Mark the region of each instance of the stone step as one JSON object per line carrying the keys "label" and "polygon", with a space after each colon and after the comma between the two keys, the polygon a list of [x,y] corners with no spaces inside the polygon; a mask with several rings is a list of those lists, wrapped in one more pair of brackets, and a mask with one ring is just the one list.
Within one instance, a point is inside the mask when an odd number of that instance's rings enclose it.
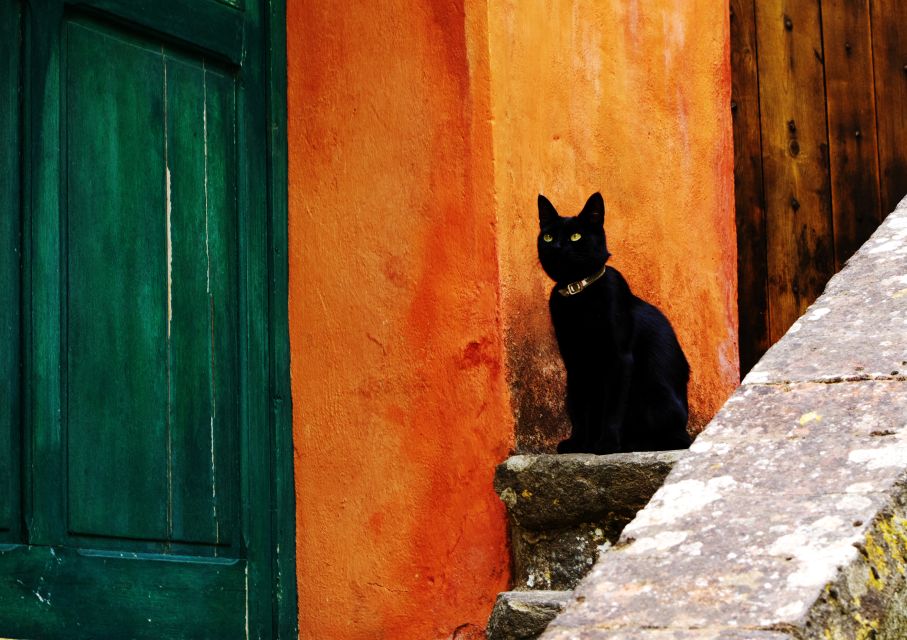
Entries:
{"label": "stone step", "polygon": [[571,591],[507,591],[499,594],[491,615],[486,631],[488,640],[533,640],[543,632],[549,623],[564,607],[571,597]]}
{"label": "stone step", "polygon": [[677,461],[686,451],[624,453],[607,455],[577,454],[548,454],[512,456],[496,468],[495,488],[507,508],[511,526],[513,584],[516,589],[571,590],[591,568],[602,551],[616,541],[624,527],[648,502]]}

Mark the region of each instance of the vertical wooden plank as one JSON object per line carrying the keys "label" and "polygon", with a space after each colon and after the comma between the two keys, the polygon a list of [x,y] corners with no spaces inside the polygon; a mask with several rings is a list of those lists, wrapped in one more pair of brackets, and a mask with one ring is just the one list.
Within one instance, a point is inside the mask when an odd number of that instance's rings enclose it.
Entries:
{"label": "vertical wooden plank", "polygon": [[20,132],[20,62],[21,42],[19,2],[4,2],[0,8],[0,541],[12,542],[18,540],[20,515],[20,392],[20,228],[21,212],[20,191],[21,171],[19,161],[21,145]]}
{"label": "vertical wooden plank", "polygon": [[65,463],[62,455],[61,394],[61,229],[63,221],[61,214],[60,75],[62,3],[57,0],[32,0],[23,10],[26,69],[23,74],[25,101],[23,107],[27,162],[23,183],[24,192],[23,263],[24,316],[26,320],[23,326],[24,402],[24,484],[23,496],[29,544],[52,544],[60,541],[65,526],[60,474],[42,473],[44,469],[63,469]]}
{"label": "vertical wooden plank", "polygon": [[168,58],[168,163],[172,177],[173,317],[170,347],[171,381],[172,537],[176,541],[228,544],[231,538],[232,504],[235,465],[237,380],[235,244],[236,234],[235,171],[233,80],[207,69],[202,61]]}
{"label": "vertical wooden plank", "polygon": [[71,532],[138,539],[165,539],[168,501],[167,420],[168,377],[167,360],[169,297],[167,223],[170,189],[163,165],[165,141],[162,56],[159,52],[85,25],[70,24],[67,30],[66,97],[67,244],[68,267],[67,342],[67,450],[69,527]]}
{"label": "vertical wooden plank", "polygon": [[879,162],[881,173],[881,204],[883,216],[888,214],[907,193],[907,101],[907,38],[905,34],[905,17],[907,13],[907,0],[872,0],[872,24],[873,62],[875,77],[878,134]]}
{"label": "vertical wooden plank", "polygon": [[215,497],[213,477],[214,447],[210,437],[215,419],[212,398],[212,370],[210,300],[210,255],[208,238],[209,212],[207,198],[206,91],[203,67],[193,61],[182,61],[168,56],[165,60],[167,83],[167,168],[171,177],[172,317],[169,345],[170,385],[171,529],[172,540],[213,543],[217,539]]}
{"label": "vertical wooden plank", "polygon": [[234,78],[209,67],[206,71],[207,102],[208,166],[207,197],[209,211],[215,215],[209,215],[210,299],[212,382],[212,401],[216,411],[211,436],[215,448],[213,461],[216,495],[218,538],[220,543],[229,544],[235,540],[236,519],[239,512],[239,490],[233,470],[239,467],[239,393],[240,387],[238,266],[236,257],[238,252],[237,155],[235,136],[237,118],[236,101],[236,84]]}
{"label": "vertical wooden plank", "polygon": [[830,173],[835,246],[836,270],[865,242],[881,221],[874,85],[872,71],[872,49],[869,0],[826,0],[822,4],[822,25],[826,80]]}
{"label": "vertical wooden plank", "polygon": [[779,339],[821,291],[834,269],[833,233],[828,170],[828,152],[819,3],[790,0],[767,0],[756,4],[756,15],[765,194],[770,336],[772,342]]}
{"label": "vertical wooden plank", "polygon": [[740,367],[742,377],[755,364],[770,345],[767,288],[768,273],[766,264],[765,221],[759,100],[759,87],[754,0],[731,0],[730,22],[732,80],[732,106],[734,145],[734,173],[738,260],[738,300]]}

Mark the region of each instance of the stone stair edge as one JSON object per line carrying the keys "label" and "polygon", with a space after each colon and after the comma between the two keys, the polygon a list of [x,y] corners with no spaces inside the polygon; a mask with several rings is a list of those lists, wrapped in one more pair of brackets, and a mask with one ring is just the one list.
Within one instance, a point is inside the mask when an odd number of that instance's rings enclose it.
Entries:
{"label": "stone stair edge", "polygon": [[[494,479],[494,488],[506,506],[512,523],[530,529],[562,528],[609,517],[616,513],[631,515],[643,507],[661,485],[676,462],[685,454],[686,450],[673,451],[637,452],[602,455],[586,454],[518,454],[510,457],[497,466]],[[620,487],[620,491],[613,491],[614,487]]]}

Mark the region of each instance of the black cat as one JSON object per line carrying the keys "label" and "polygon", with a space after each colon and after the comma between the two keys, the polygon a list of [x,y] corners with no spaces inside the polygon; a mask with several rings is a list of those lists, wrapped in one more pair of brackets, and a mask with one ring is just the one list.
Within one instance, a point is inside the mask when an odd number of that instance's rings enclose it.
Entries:
{"label": "black cat", "polygon": [[688,417],[687,388],[689,377],[689,365],[667,318],[654,306],[633,295],[625,279],[615,268],[605,266],[609,257],[604,228],[604,204],[601,194],[594,193],[577,217],[562,217],[542,194],[538,198],[540,232],[538,239],[538,253],[543,270],[556,282],[549,299],[550,314],[567,374],[567,411],[572,424],[571,437],[559,442],[558,453],[577,452],[604,453],[677,449],[689,447],[691,441],[686,429]]}

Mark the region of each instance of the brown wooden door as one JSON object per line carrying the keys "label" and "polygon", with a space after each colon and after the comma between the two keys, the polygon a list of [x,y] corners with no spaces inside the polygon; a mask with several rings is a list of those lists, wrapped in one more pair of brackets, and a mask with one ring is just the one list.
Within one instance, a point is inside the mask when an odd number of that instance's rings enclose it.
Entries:
{"label": "brown wooden door", "polygon": [[745,373],[820,294],[828,280],[860,246],[907,191],[907,0],[731,0],[731,31],[737,223],[741,373]]}

